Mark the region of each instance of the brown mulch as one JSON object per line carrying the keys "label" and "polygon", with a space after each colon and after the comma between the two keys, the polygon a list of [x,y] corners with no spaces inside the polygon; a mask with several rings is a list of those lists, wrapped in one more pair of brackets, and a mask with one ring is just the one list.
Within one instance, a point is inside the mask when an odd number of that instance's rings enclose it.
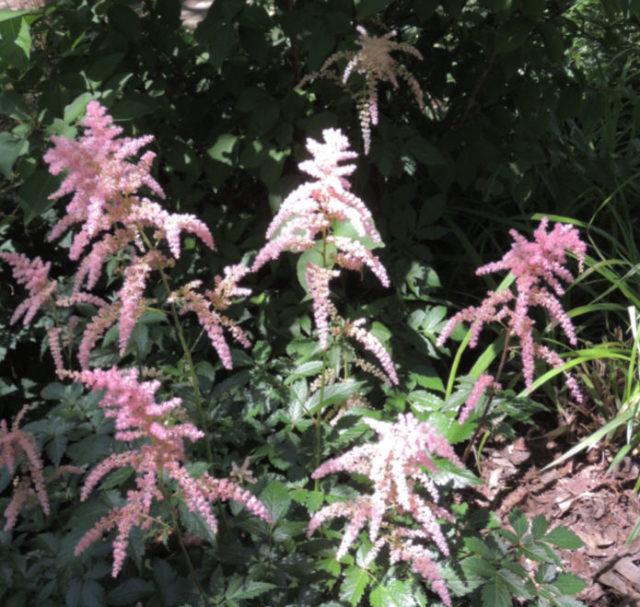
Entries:
{"label": "brown mulch", "polygon": [[570,528],[582,539],[584,547],[573,551],[559,550],[565,570],[574,573],[587,583],[588,587],[575,597],[591,607],[640,607],[640,537],[630,543],[625,543],[640,514],[640,500],[634,497],[633,488],[640,475],[639,459],[625,458],[617,469],[607,474],[612,455],[604,451],[592,451],[580,459],[573,459],[557,467],[541,472],[542,468],[560,456],[567,449],[552,441],[519,438],[513,444],[498,440],[483,452],[481,477],[486,484],[476,489],[478,506],[488,507],[497,512],[503,524],[508,525],[507,514],[517,506],[530,520],[539,513],[545,516],[551,528],[560,525]]}

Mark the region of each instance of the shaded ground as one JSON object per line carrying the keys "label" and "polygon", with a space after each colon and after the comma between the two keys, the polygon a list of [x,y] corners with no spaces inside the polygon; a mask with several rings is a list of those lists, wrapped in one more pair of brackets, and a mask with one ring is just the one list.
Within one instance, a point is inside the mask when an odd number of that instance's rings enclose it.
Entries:
{"label": "shaded ground", "polygon": [[550,528],[559,525],[567,526],[585,542],[583,547],[574,551],[560,551],[565,570],[573,572],[590,585],[576,597],[590,606],[595,607],[623,606],[640,607],[640,537],[630,544],[625,543],[640,513],[640,500],[633,497],[633,488],[640,474],[638,459],[626,458],[618,469],[607,475],[611,457],[608,453],[594,450],[581,459],[576,459],[544,472],[539,471],[564,452],[554,441],[519,438],[514,444],[497,443],[483,452],[482,478],[487,484],[477,489],[477,505],[495,510],[504,524],[508,525],[507,515],[516,505],[530,519],[539,514],[545,515]]}

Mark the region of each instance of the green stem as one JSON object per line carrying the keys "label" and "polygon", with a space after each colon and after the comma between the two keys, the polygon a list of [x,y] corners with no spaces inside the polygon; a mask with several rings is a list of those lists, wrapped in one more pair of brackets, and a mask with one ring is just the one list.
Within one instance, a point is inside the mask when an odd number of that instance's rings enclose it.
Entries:
{"label": "green stem", "polygon": [[188,568],[195,585],[205,604],[206,604],[208,598],[206,593],[198,581],[194,566],[184,542],[174,509],[170,502],[170,498],[167,494],[166,489],[161,479],[160,482],[160,489],[171,515],[173,527],[180,546],[186,560]]}
{"label": "green stem", "polygon": [[[170,302],[170,308],[172,317],[179,341],[183,350],[188,369],[200,420],[200,426],[205,435],[205,444],[207,459],[209,464],[213,463],[213,455],[211,449],[209,435],[207,429],[207,425],[202,402],[202,398],[199,387],[192,357],[183,332],[174,303]],[[166,273],[161,267],[159,270],[162,281],[168,296],[172,294]],[[150,250],[155,249],[142,229],[138,226],[138,230],[146,245]]]}

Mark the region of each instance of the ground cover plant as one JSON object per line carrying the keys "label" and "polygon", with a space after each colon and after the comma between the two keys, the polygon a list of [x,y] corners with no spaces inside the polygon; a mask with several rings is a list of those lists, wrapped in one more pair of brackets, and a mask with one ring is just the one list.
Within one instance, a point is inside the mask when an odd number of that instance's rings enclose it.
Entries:
{"label": "ground cover plant", "polygon": [[[634,3],[444,2],[389,0],[215,0],[194,32],[182,27],[178,1],[65,0],[43,8],[0,13],[0,168],[2,175],[0,419],[0,600],[7,605],[498,605],[579,605],[594,599],[594,584],[576,564],[590,548],[554,511],[523,511],[534,480],[500,488],[488,475],[506,442],[510,450],[561,435],[564,441],[525,469],[519,479],[571,479],[565,464],[594,446],[611,472],[623,468],[626,496],[638,492],[638,287],[637,214],[631,211],[636,187],[636,58],[629,46],[639,28]],[[639,554],[629,551],[622,577]],[[640,529],[638,522],[624,537],[632,542]]]}

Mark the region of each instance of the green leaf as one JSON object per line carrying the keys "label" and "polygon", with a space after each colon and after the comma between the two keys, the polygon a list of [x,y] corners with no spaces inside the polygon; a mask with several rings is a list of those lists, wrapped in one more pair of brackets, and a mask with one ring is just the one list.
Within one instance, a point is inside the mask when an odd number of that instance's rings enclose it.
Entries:
{"label": "green leaf", "polygon": [[497,31],[496,36],[495,51],[497,55],[511,52],[521,47],[525,42],[533,26],[531,22],[524,18],[517,18],[509,21]]}
{"label": "green leaf", "polygon": [[240,585],[230,583],[224,596],[229,600],[233,600],[252,599],[272,589],[277,587],[275,584],[257,581],[246,581]]}
{"label": "green leaf", "polygon": [[82,588],[82,581],[74,578],[70,580],[68,587],[65,594],[66,607],[80,607],[80,603]]}
{"label": "green leaf", "polygon": [[18,138],[10,132],[0,132],[0,171],[6,179],[10,179],[12,174],[12,170],[15,162],[19,156],[25,152],[28,147],[28,141]]}
{"label": "green leaf", "polygon": [[354,2],[358,19],[362,19],[378,12],[382,11],[390,4],[392,0],[354,0]]}
{"label": "green leaf", "polygon": [[481,592],[482,603],[484,607],[512,607],[512,594],[510,589],[502,578],[496,574],[494,578],[493,578],[482,587]]}
{"label": "green leaf", "polygon": [[379,584],[371,593],[369,599],[372,607],[413,607],[417,605],[410,586],[408,583],[394,580],[385,586]]}
{"label": "green leaf", "polygon": [[531,531],[534,539],[539,539],[544,536],[548,528],[548,524],[544,515],[540,514],[535,517],[532,522]]}
{"label": "green leaf", "polygon": [[185,529],[190,533],[200,538],[213,544],[216,540],[216,535],[199,512],[189,510],[184,504],[180,504],[179,508],[180,516],[180,520]]}
{"label": "green leaf", "polygon": [[235,154],[236,145],[238,141],[238,136],[226,133],[218,136],[216,142],[207,150],[207,154],[213,159],[226,165],[233,166],[235,162],[236,152]]}
{"label": "green leaf", "polygon": [[101,490],[107,490],[119,487],[128,481],[129,478],[134,474],[134,470],[130,466],[120,468],[116,469],[109,473],[107,477],[101,482]]}
{"label": "green leaf", "polygon": [[516,533],[519,539],[523,537],[527,531],[529,527],[529,523],[527,519],[520,510],[516,508],[508,516],[509,521]]}
{"label": "green leaf", "polygon": [[567,528],[562,526],[553,528],[544,538],[544,541],[548,542],[560,548],[569,549],[571,550],[579,548],[583,546],[583,542],[574,532]]}
{"label": "green leaf", "polygon": [[107,598],[108,604],[117,607],[127,607],[150,596],[154,592],[154,587],[151,583],[139,578],[131,578],[124,581],[110,591]]}
{"label": "green leaf", "polygon": [[492,561],[497,555],[481,538],[474,536],[464,538],[464,544],[467,549],[471,552],[478,554],[483,557],[490,561]]}
{"label": "green leaf", "polygon": [[106,605],[106,599],[105,592],[101,585],[94,580],[87,580],[82,584],[81,599],[81,603],[82,607],[102,607]]}
{"label": "green leaf", "polygon": [[85,114],[87,104],[94,98],[93,94],[87,92],[76,97],[72,102],[65,106],[63,117],[65,124],[69,125]]}
{"label": "green leaf", "polygon": [[558,589],[559,592],[566,595],[573,595],[578,593],[588,587],[587,583],[572,573],[560,573],[553,583],[553,586]]}
{"label": "green leaf", "polygon": [[504,568],[498,571],[498,575],[504,583],[510,590],[511,593],[521,598],[530,599],[534,597],[526,586],[525,587],[526,573],[524,579],[512,571]]}
{"label": "green leaf", "polygon": [[481,557],[475,556],[464,558],[460,563],[466,576],[473,578],[489,579],[494,577],[496,574],[496,569],[490,561],[488,561]]}
{"label": "green leaf", "polygon": [[286,485],[278,481],[274,481],[267,486],[260,494],[260,500],[266,507],[274,521],[277,521],[284,516],[289,508],[291,501]]}
{"label": "green leaf", "polygon": [[414,157],[421,163],[428,166],[440,166],[446,163],[445,159],[436,147],[425,139],[419,136],[414,136],[409,139],[405,146],[405,150]]}
{"label": "green leaf", "polygon": [[18,191],[19,200],[25,216],[25,224],[40,216],[55,204],[55,201],[49,199],[49,195],[54,191],[59,183],[59,179],[49,174],[49,172],[43,169],[37,169],[27,178]]}
{"label": "green leaf", "polygon": [[369,576],[367,572],[357,567],[350,566],[345,572],[343,582],[340,588],[340,600],[347,601],[354,607],[358,604],[369,582]]}
{"label": "green leaf", "polygon": [[351,380],[347,380],[339,383],[326,386],[322,395],[319,389],[308,399],[305,405],[306,410],[313,416],[317,411],[336,403],[342,402],[362,387],[363,382],[358,382]]}

